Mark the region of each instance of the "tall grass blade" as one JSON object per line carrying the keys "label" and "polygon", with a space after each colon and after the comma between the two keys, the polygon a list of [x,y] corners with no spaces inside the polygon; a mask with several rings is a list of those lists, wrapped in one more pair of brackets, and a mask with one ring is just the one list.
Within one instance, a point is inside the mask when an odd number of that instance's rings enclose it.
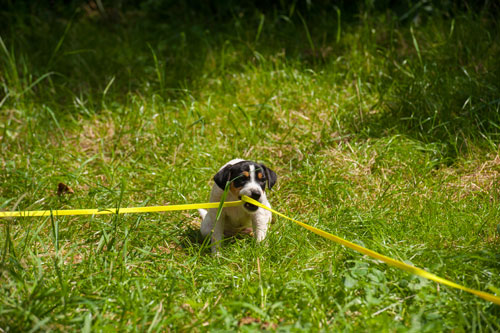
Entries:
{"label": "tall grass blade", "polygon": [[164,73],[161,69],[161,67],[157,57],[156,53],[151,45],[152,44],[147,44],[150,50],[153,57],[155,68],[155,70],[159,85],[160,85],[160,91],[162,92],[165,90]]}
{"label": "tall grass blade", "polygon": [[297,11],[297,13],[303,25],[306,36],[310,47],[313,55],[316,56],[316,49],[310,33],[309,30],[307,23],[299,11]]}
{"label": "tall grass blade", "polygon": [[410,26],[410,30],[412,38],[413,44],[417,53],[418,58],[421,65],[423,66],[422,56],[421,55],[420,48],[414,33],[413,26]]}
{"label": "tall grass blade", "polygon": [[64,41],[70,29],[72,24],[72,20],[70,20],[66,25],[65,29],[55,48],[54,49],[48,62],[48,64],[49,70],[52,65],[52,64]]}
{"label": "tall grass blade", "polygon": [[229,191],[231,183],[232,182],[228,180],[226,183],[224,191],[221,197],[221,199],[217,212],[216,217],[216,221],[218,221],[222,213],[223,205],[226,199],[228,191]]}
{"label": "tall grass blade", "polygon": [[260,19],[259,24],[256,35],[255,39],[255,43],[257,43],[259,40],[264,24],[265,20],[265,16],[264,14],[260,14]]}
{"label": "tall grass blade", "polygon": [[335,8],[337,15],[337,26],[336,39],[336,43],[340,43],[341,35],[341,12],[340,8],[336,7]]}

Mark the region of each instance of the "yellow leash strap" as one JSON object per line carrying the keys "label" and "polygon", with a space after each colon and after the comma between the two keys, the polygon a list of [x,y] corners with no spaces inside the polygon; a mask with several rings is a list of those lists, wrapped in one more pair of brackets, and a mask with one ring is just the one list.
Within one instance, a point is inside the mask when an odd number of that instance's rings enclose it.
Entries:
{"label": "yellow leash strap", "polygon": [[471,293],[500,306],[500,297],[484,292],[468,288],[428,272],[424,270],[397,260],[388,257],[373,251],[329,233],[304,223],[291,218],[270,208],[265,206],[259,202],[246,196],[242,196],[242,201],[249,203],[267,210],[271,212],[295,223],[325,238],[364,254],[393,266],[399,268],[408,272],[425,278],[445,285]]}
{"label": "yellow leash strap", "polygon": [[[93,209],[58,210],[27,211],[0,212],[0,218],[11,217],[26,217],[49,216],[86,215],[122,214],[129,213],[137,213],[156,212],[173,211],[199,209],[205,209],[218,208],[220,204],[218,201],[213,203],[187,204],[163,206],[137,207],[123,208]],[[224,202],[223,207],[233,207],[242,205],[243,201],[234,201],[230,202]]]}

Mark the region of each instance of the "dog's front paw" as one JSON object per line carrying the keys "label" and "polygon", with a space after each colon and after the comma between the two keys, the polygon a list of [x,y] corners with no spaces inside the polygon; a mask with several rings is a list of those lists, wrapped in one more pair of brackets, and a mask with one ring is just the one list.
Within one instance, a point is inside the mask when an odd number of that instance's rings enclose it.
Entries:
{"label": "dog's front paw", "polygon": [[215,245],[214,244],[211,248],[212,256],[216,257],[220,257],[221,255],[221,253],[219,247]]}
{"label": "dog's front paw", "polygon": [[264,240],[266,236],[266,232],[264,231],[257,230],[256,232],[255,230],[255,238],[257,242],[260,242]]}

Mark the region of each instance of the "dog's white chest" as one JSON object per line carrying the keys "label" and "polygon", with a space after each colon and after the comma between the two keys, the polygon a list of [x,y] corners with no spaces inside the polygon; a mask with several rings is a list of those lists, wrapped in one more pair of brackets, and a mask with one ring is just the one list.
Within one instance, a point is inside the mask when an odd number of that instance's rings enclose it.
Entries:
{"label": "dog's white chest", "polygon": [[246,214],[239,208],[237,209],[229,209],[226,211],[225,222],[225,230],[232,231],[238,231],[247,228],[252,227],[252,219],[250,215]]}

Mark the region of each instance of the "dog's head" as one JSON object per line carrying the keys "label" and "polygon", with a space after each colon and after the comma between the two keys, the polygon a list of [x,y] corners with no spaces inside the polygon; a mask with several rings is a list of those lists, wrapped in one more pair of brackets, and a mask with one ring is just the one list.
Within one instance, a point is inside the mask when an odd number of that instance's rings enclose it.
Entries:
{"label": "dog's head", "polygon": [[[264,196],[266,185],[270,189],[273,187],[277,180],[277,176],[275,172],[262,164],[250,161],[243,161],[236,163],[227,165],[214,176],[214,180],[218,187],[225,190],[226,182],[231,181],[230,190],[236,197],[241,198],[242,194],[260,202]],[[244,207],[248,212],[256,212],[259,207],[245,202]]]}

